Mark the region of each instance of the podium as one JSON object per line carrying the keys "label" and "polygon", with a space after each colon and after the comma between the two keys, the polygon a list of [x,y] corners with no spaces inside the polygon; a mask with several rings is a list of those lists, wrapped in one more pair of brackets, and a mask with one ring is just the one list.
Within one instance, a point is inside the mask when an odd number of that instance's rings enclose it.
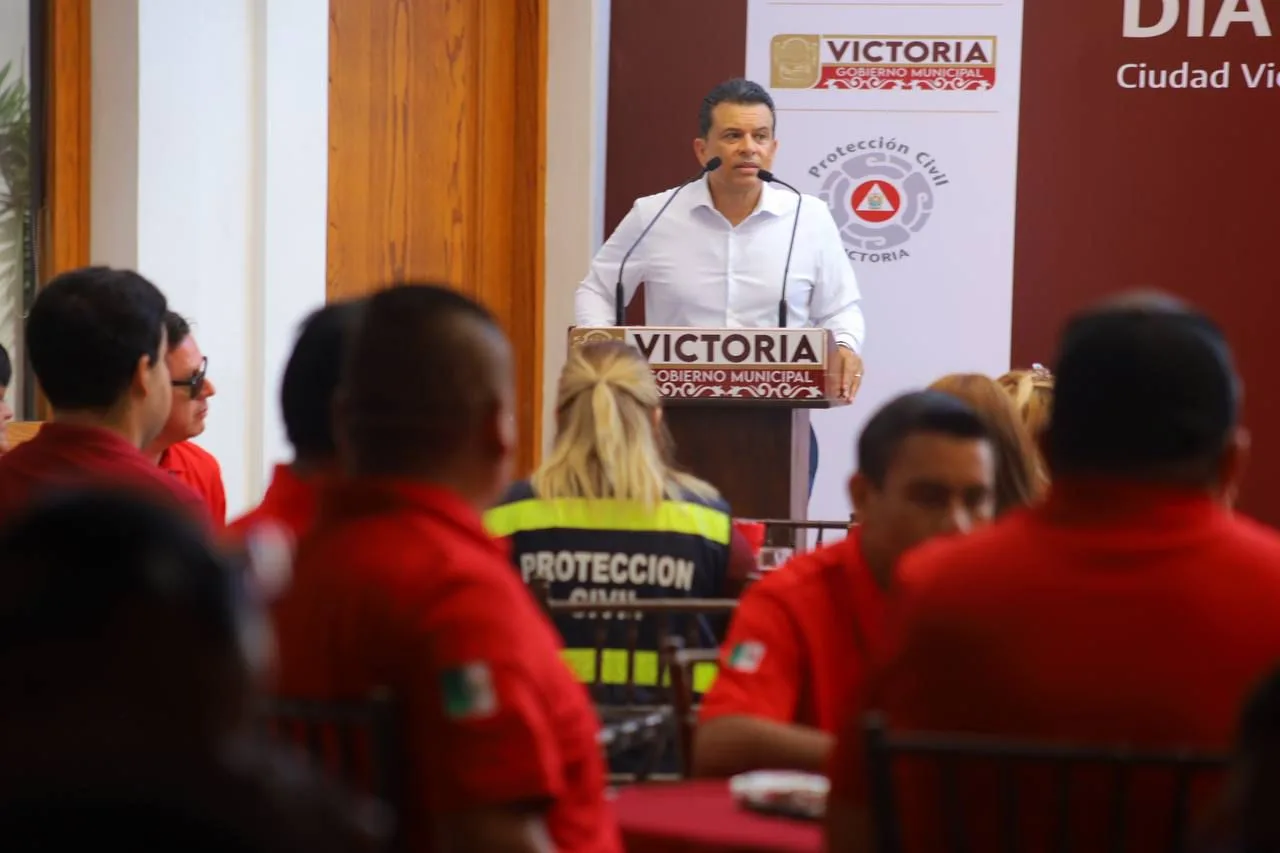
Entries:
{"label": "podium", "polygon": [[839,361],[833,336],[828,330],[780,328],[744,329],[636,326],[632,327],[575,327],[569,330],[569,347],[597,341],[622,341],[636,348],[648,359],[664,402],[664,418],[675,444],[675,457],[679,466],[716,486],[739,518],[807,519],[811,410],[846,404],[838,397]]}

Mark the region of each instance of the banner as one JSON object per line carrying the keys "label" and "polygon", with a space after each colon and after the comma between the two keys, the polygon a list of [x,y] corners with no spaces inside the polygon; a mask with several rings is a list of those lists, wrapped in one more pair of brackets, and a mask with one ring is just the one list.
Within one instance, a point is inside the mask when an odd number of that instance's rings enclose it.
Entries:
{"label": "banner", "polygon": [[778,150],[772,171],[830,208],[860,284],[867,327],[864,385],[853,405],[813,415],[820,451],[819,471],[809,509],[811,519],[841,519],[849,514],[846,480],[855,466],[855,438],[871,412],[892,397],[953,372],[1002,373],[1009,365],[1022,15],[1022,0],[988,4],[942,0],[926,4],[888,0],[866,5],[814,2],[803,4],[748,0],[746,76],[768,87],[776,103]]}

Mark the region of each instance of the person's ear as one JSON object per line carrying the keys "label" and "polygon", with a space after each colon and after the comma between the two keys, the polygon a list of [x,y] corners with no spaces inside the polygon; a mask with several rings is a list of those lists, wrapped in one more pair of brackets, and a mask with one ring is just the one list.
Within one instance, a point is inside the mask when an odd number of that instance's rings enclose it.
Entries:
{"label": "person's ear", "polygon": [[1234,507],[1246,471],[1251,449],[1251,436],[1247,428],[1238,425],[1229,438],[1219,461],[1217,481],[1218,485],[1218,495],[1223,504],[1229,507]]}
{"label": "person's ear", "polygon": [[693,141],[693,149],[695,157],[698,161],[700,166],[705,166],[706,162],[710,159],[707,150],[708,145],[707,140],[701,137],[695,137]]}
{"label": "person's ear", "polygon": [[870,494],[872,487],[868,479],[859,472],[854,472],[848,483],[848,492],[855,514],[855,518],[861,519],[862,514],[866,512],[871,503]]}

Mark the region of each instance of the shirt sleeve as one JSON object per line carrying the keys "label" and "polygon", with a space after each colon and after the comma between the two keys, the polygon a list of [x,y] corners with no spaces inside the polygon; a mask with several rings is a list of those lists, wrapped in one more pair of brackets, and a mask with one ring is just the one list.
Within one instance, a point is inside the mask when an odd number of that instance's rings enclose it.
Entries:
{"label": "shirt sleeve", "polygon": [[812,322],[815,326],[830,330],[835,336],[837,343],[850,347],[856,352],[861,353],[865,338],[865,321],[860,304],[861,295],[854,271],[844,248],[840,234],[826,205],[808,205],[816,210],[817,223],[815,227],[819,253],[818,274],[814,289],[810,310]]}
{"label": "shirt sleeve", "polygon": [[490,594],[485,606],[451,606],[445,619],[434,618],[415,655],[419,692],[411,712],[416,734],[414,748],[422,753],[421,763],[426,769],[430,808],[444,812],[555,800],[566,786],[559,739],[542,686],[528,662],[532,653],[520,636],[526,620],[514,616],[519,604],[495,602]]}
{"label": "shirt sleeve", "polygon": [[734,615],[720,657],[720,667],[715,682],[703,701],[700,716],[702,723],[723,716],[744,715],[788,723],[794,721],[798,706],[803,667],[796,632],[786,611],[775,597],[757,586],[748,589]]}
{"label": "shirt sleeve", "polygon": [[[645,224],[637,202],[593,258],[586,276],[577,289],[575,295],[575,323],[580,326],[613,326],[616,322],[616,282],[623,257],[643,231]],[[629,304],[645,275],[642,253],[637,250],[628,261],[625,270],[623,304]]]}
{"label": "shirt sleeve", "polygon": [[211,461],[209,502],[211,512],[216,529],[221,530],[226,525],[227,517],[227,504],[225,490],[220,465],[216,460],[210,457]]}

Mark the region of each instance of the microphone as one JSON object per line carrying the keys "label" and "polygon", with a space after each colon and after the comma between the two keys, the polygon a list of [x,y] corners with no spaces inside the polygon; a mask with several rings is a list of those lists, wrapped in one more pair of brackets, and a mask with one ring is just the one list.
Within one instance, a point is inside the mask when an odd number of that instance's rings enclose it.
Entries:
{"label": "microphone", "polygon": [[702,168],[698,174],[679,185],[643,230],[625,254],[621,262],[615,287],[616,321],[615,325],[620,327],[625,324],[625,314],[623,273],[627,262],[632,254],[681,191],[690,184],[700,179],[705,175],[718,169],[722,163],[722,157],[713,157]]}
{"label": "microphone", "polygon": [[757,173],[760,180],[769,183],[777,183],[796,193],[798,198],[785,262],[779,306],[779,327],[785,328],[787,324],[787,306],[786,302],[787,282],[789,270],[798,224],[800,209],[803,199],[803,195],[798,189],[786,182],[779,179],[771,172],[765,169],[759,169]]}

